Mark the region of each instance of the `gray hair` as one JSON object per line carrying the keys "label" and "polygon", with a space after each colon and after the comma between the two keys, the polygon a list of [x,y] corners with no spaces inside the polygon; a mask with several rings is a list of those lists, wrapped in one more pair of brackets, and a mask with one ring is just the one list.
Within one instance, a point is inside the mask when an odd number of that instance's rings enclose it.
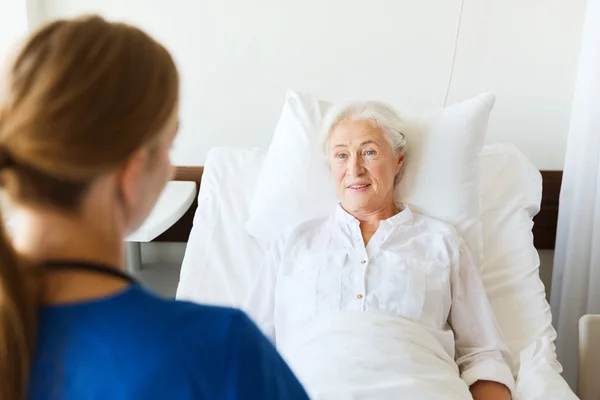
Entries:
{"label": "gray hair", "polygon": [[349,102],[338,104],[331,107],[326,114],[323,119],[320,132],[320,146],[322,151],[328,156],[329,150],[329,140],[331,132],[334,130],[338,123],[345,119],[350,118],[357,120],[367,120],[375,127],[381,129],[384,135],[391,143],[394,153],[399,156],[405,155],[406,147],[406,140],[402,131],[404,128],[404,123],[398,112],[388,105],[384,103],[375,101],[349,101]]}

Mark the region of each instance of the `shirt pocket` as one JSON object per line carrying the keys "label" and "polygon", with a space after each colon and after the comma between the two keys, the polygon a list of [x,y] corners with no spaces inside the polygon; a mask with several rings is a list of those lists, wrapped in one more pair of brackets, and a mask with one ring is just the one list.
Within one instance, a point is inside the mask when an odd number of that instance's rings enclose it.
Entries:
{"label": "shirt pocket", "polygon": [[389,257],[385,260],[380,260],[378,279],[379,283],[378,287],[374,289],[371,295],[377,299],[379,303],[379,308],[387,312],[409,319],[420,322],[424,309],[427,290],[427,271],[422,262],[414,259],[407,259],[395,256]]}
{"label": "shirt pocket", "polygon": [[297,258],[289,272],[282,277],[281,288],[281,294],[284,301],[283,307],[287,320],[293,324],[304,324],[320,313],[339,309],[340,299],[341,271],[346,254],[331,254],[318,252],[302,255]]}

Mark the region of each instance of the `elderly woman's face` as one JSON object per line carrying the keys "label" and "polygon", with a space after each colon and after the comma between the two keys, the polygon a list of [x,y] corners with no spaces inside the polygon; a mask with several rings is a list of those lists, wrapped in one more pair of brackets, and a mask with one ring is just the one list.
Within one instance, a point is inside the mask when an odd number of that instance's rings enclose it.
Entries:
{"label": "elderly woman's face", "polygon": [[349,118],[339,122],[330,135],[329,142],[329,160],[337,190],[343,206],[348,212],[371,213],[393,205],[394,180],[402,165],[402,160],[398,155],[394,154],[392,146],[379,128],[373,127],[369,121],[361,120],[353,120]]}

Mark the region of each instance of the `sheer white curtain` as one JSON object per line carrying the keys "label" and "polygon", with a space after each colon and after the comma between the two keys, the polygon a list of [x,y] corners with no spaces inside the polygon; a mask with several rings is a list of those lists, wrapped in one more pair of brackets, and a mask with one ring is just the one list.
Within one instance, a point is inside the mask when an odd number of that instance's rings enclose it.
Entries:
{"label": "sheer white curtain", "polygon": [[577,384],[577,372],[578,319],[585,314],[600,314],[600,0],[588,0],[585,20],[582,33],[582,41],[572,111],[561,194],[552,286],[551,303],[555,327],[558,333],[557,346],[557,354],[564,367],[564,376],[573,389]]}

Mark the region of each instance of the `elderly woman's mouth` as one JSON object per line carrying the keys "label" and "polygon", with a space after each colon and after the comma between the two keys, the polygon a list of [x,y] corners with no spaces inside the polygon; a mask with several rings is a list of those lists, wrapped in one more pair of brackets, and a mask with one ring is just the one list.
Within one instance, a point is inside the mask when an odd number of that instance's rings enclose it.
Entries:
{"label": "elderly woman's mouth", "polygon": [[347,189],[361,191],[359,190],[364,190],[370,186],[372,185],[369,183],[361,183],[359,184],[355,184],[347,186]]}

